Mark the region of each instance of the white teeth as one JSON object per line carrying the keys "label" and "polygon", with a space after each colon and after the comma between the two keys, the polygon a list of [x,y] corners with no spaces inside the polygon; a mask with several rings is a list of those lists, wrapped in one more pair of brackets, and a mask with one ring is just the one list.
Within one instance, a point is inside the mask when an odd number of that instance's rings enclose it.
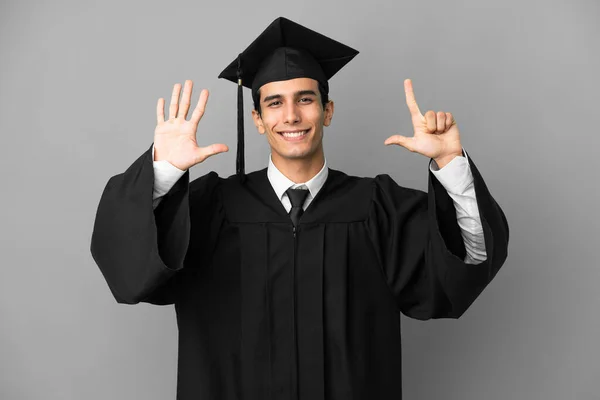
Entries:
{"label": "white teeth", "polygon": [[295,137],[299,137],[307,133],[309,131],[307,130],[299,132],[282,132],[282,134],[284,137],[288,137],[292,138]]}

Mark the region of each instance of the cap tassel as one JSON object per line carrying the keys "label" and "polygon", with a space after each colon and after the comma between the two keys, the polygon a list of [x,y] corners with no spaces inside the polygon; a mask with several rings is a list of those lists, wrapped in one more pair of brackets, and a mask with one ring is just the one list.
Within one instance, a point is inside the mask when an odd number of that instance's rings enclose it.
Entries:
{"label": "cap tassel", "polygon": [[238,86],[237,107],[238,115],[237,119],[238,141],[237,149],[236,170],[237,175],[243,182],[245,179],[245,167],[244,144],[244,129],[243,106],[243,89],[242,80],[241,57],[241,52],[238,56],[238,65],[237,70]]}

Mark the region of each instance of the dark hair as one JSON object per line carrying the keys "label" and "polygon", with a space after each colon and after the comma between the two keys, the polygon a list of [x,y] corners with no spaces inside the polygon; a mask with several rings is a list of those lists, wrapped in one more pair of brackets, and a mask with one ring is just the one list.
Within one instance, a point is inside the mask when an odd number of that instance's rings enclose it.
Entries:
{"label": "dark hair", "polygon": [[[255,94],[253,91],[252,96],[254,104],[254,108],[258,113],[260,117],[261,115],[260,100],[260,89],[258,89]],[[321,101],[323,109],[324,109],[329,100],[328,95],[321,83],[320,82],[318,85],[319,92],[321,97]]]}

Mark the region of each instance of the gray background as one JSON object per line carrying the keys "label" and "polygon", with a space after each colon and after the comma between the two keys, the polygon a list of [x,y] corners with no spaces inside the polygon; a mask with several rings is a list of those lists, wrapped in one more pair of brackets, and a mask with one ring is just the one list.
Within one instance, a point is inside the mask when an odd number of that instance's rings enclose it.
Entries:
{"label": "gray background", "polygon": [[[396,146],[386,147],[382,143],[391,134],[413,135],[402,80],[412,78],[420,110],[450,111],[458,122],[462,141],[508,218],[511,231],[510,256],[496,278],[461,319],[419,322],[403,317],[404,389],[405,399],[600,399],[599,294],[597,186],[599,132],[600,7],[596,1],[351,1],[150,1],[134,3],[110,0],[87,2],[66,0],[50,2],[1,2],[0,8],[0,118],[2,176],[0,302],[0,399],[174,399],[176,380],[176,321],[172,306],[117,305],[89,252],[92,226],[101,192],[109,177],[122,172],[153,143],[156,99],[169,96],[174,83],[195,80],[194,106],[202,87],[212,91],[198,134],[200,144],[227,143],[231,150],[191,169],[193,179],[213,169],[225,177],[235,172],[236,86],[216,77],[276,16],[285,16],[353,47],[362,52],[329,82],[336,109],[332,125],[325,132],[325,150],[329,166],[364,177],[389,172],[400,185],[427,190],[427,158]],[[265,167],[268,159],[268,144],[250,122],[250,94],[246,90],[247,171]]]}

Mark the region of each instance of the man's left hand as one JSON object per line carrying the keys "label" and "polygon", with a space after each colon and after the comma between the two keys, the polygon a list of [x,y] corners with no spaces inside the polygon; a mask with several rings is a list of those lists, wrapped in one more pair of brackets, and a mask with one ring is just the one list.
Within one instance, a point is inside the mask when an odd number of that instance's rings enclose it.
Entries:
{"label": "man's left hand", "polygon": [[414,130],[414,137],[408,137],[397,135],[392,136],[386,139],[384,143],[386,145],[395,144],[404,147],[410,151],[418,153],[435,160],[439,167],[442,168],[455,157],[462,155],[462,146],[460,142],[459,131],[456,122],[451,113],[441,111],[436,113],[430,109],[423,117],[420,111],[415,98],[411,80],[407,78],[404,83],[407,104],[410,112]]}

